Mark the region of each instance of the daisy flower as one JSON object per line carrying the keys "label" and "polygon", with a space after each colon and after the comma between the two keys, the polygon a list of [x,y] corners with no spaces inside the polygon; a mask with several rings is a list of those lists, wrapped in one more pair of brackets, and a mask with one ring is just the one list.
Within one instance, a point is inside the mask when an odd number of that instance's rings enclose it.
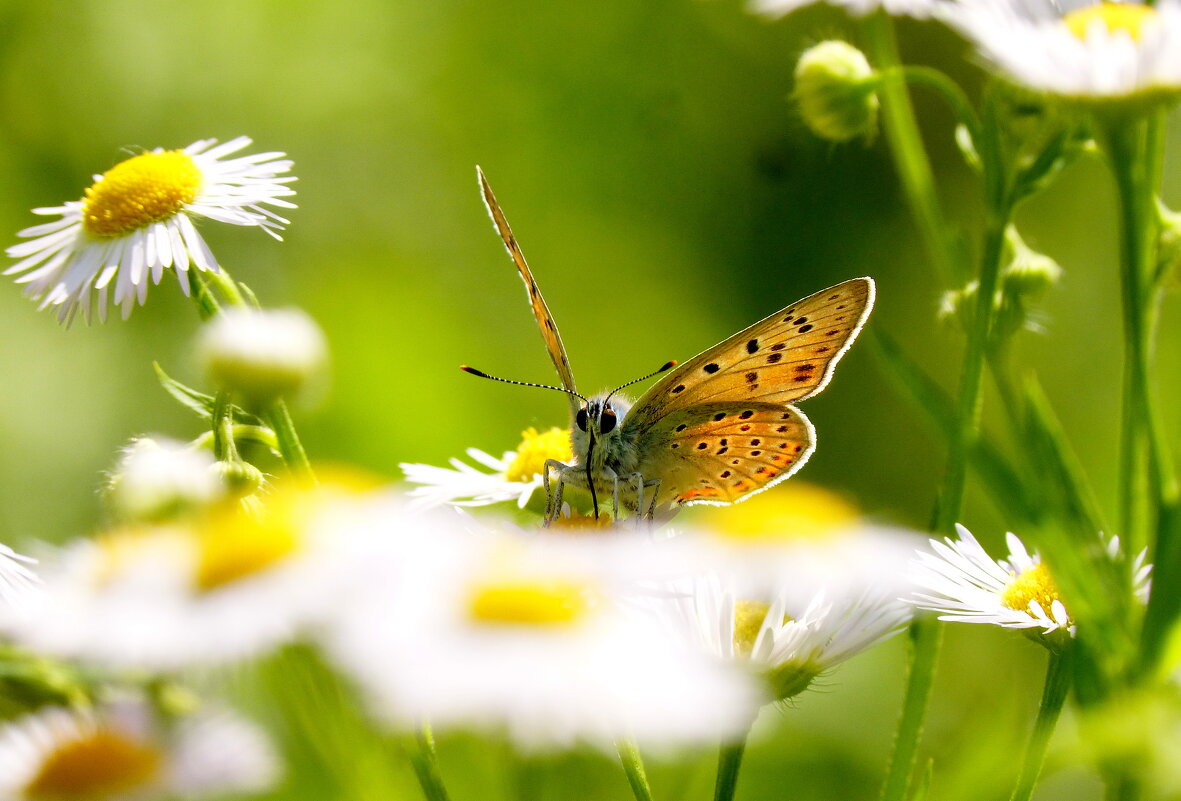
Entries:
{"label": "daisy flower", "polygon": [[919,552],[911,570],[914,583],[931,592],[915,594],[910,600],[916,607],[939,612],[939,620],[990,624],[1019,629],[1040,629],[1042,635],[1064,632],[1074,637],[1075,625],[1059,595],[1059,591],[1049,569],[1036,554],[1031,555],[1017,536],[1011,533],[1005,534],[1009,555],[1005,560],[993,560],[965,526],[957,524],[958,539],[930,540],[931,552]]}
{"label": "daisy flower", "polygon": [[906,592],[909,588],[904,579],[912,554],[921,540],[914,532],[865,520],[854,505],[835,493],[806,482],[794,481],[731,507],[704,507],[694,514],[686,535],[711,554],[706,561],[711,567],[745,582],[747,594],[758,596],[776,593],[789,576],[800,593],[810,598],[821,591],[845,594],[872,586],[883,587],[886,594]]}
{"label": "daisy flower", "polygon": [[451,469],[421,464],[404,463],[400,466],[409,482],[420,485],[409,493],[419,508],[449,504],[459,506],[480,506],[513,500],[523,509],[537,490],[543,486],[542,474],[546,460],[553,459],[567,463],[573,459],[569,431],[554,427],[540,433],[532,426],[522,432],[522,440],[515,451],[506,452],[498,459],[476,448],[467,449],[468,457],[491,472],[485,472],[454,458],[450,459]]}
{"label": "daisy flower", "polygon": [[220,498],[226,490],[215,469],[215,461],[209,452],[168,438],[143,436],[132,439],[123,450],[109,477],[106,489],[108,501],[119,519],[135,521],[163,520],[185,512],[201,509]]}
{"label": "daisy flower", "polygon": [[0,542],[0,604],[9,605],[21,602],[37,582],[37,577],[26,565],[37,561],[26,556],[20,554]]}
{"label": "daisy flower", "polygon": [[25,293],[44,307],[56,307],[59,321],[70,322],[79,311],[88,319],[95,304],[100,319],[105,319],[109,294],[126,319],[134,305],[145,303],[149,283],[158,284],[167,270],[176,273],[182,292],[189,294],[187,270],[192,266],[199,270],[218,271],[218,262],[193,224],[203,218],[236,225],[258,227],[277,239],[288,221],[267,207],[295,208],[283,198],[295,194],[287,185],[296,178],[282,175],[292,168],[283,153],[267,152],[227,158],[252,143],[246,136],[218,145],[216,139],[200,140],[181,150],[155,150],[134,156],[96,177],[81,199],[56,207],[34,209],[34,213],[59,218],[24,230],[17,235],[28,240],[7,249],[8,256],[21,260],[4,271],[26,286]]}
{"label": "daisy flower", "polygon": [[276,781],[279,772],[276,755],[260,729],[228,712],[198,712],[166,726],[156,719],[146,702],[126,700],[85,712],[49,707],[0,727],[0,798],[16,801],[118,801],[131,798],[160,797],[194,798],[266,791]]}
{"label": "daisy flower", "polygon": [[[931,16],[942,0],[825,0],[831,5],[843,8],[852,15],[863,16],[880,10],[892,16],[908,16],[922,19]],[[753,0],[752,11],[770,17],[781,17],[807,6],[813,5],[820,0]]]}
{"label": "daisy flower", "polygon": [[1018,84],[1030,89],[1076,100],[1105,101],[1128,99],[1152,100],[1176,97],[1181,91],[1181,4],[1175,0],[1161,0],[1152,5],[1136,2],[1054,2],[1050,0],[959,0],[941,6],[941,16],[975,45],[982,57]]}
{"label": "daisy flower", "polygon": [[758,696],[748,677],[672,640],[652,621],[619,602],[624,585],[631,583],[653,544],[634,537],[521,536],[511,531],[474,530],[423,539],[394,563],[371,559],[372,577],[328,634],[328,650],[345,673],[355,678],[381,717],[398,729],[412,727],[427,719],[434,728],[471,727],[502,732],[523,749],[569,748],[584,742],[612,751],[617,737],[632,736],[651,746],[710,741],[740,733],[757,709]]}
{"label": "daisy flower", "polygon": [[348,580],[345,566],[361,525],[353,522],[390,503],[383,495],[323,481],[316,489],[278,487],[266,499],[260,511],[235,502],[211,511],[206,518],[181,524],[123,529],[66,547],[46,563],[42,585],[2,623],[16,641],[37,652],[114,667],[170,671],[201,665],[215,665],[258,655],[294,637],[324,615],[325,598],[332,598]]}
{"label": "daisy flower", "polygon": [[771,700],[786,700],[806,690],[815,678],[848,659],[897,633],[911,618],[908,606],[883,592],[881,587],[852,594],[818,592],[809,596],[790,579],[764,599],[745,598],[739,584],[716,572],[672,585],[667,600],[651,607],[681,634],[720,659],[740,663],[767,682]]}

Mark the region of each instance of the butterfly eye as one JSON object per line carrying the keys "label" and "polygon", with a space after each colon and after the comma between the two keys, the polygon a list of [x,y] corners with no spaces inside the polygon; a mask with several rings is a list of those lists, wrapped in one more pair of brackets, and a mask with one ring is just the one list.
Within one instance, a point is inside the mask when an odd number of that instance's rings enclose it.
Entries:
{"label": "butterfly eye", "polygon": [[599,426],[601,434],[606,434],[615,428],[617,421],[617,414],[610,408],[604,408],[601,413],[599,421]]}
{"label": "butterfly eye", "polygon": [[587,410],[584,407],[577,412],[575,420],[577,427],[582,431],[587,431]]}

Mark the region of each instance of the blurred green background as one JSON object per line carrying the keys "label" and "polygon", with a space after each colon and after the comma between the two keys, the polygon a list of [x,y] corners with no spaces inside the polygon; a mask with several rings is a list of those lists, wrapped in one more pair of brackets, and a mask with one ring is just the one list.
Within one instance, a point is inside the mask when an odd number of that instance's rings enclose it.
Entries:
{"label": "blurred green background", "polygon": [[[608,0],[591,4],[503,2],[139,3],[122,0],[37,4],[0,2],[0,175],[0,232],[35,223],[29,209],[79,198],[90,178],[136,150],[248,134],[260,150],[284,150],[295,160],[299,209],[281,246],[255,231],[208,225],[203,230],[220,260],[268,305],[301,305],[322,323],[335,354],[330,384],[316,404],[297,409],[297,424],[314,459],[348,461],[395,478],[399,461],[441,463],[472,445],[496,453],[514,447],[524,426],[564,425],[564,403],[552,394],[481,383],[455,369],[462,362],[524,381],[554,379],[518,279],[489,223],[476,190],[475,164],[484,167],[549,300],[584,392],[622,383],[672,358],[684,359],[800,296],[865,273],[878,280],[879,300],[871,325],[890,332],[947,387],[954,386],[961,339],[934,316],[942,289],[915,236],[882,141],[836,146],[812,138],[788,102],[794,60],[809,43],[857,32],[844,14],[819,6],[774,23],[754,17],[737,0]],[[199,385],[189,350],[198,322],[193,309],[168,278],[127,321],[63,329],[9,284],[0,288],[0,541],[18,545],[91,533],[102,519],[97,490],[117,448],[133,434],[158,432],[187,440],[199,424],[158,389],[150,362]],[[1104,502],[1113,496],[1120,364],[1113,187],[1101,163],[1083,160],[1018,215],[1027,242],[1059,259],[1067,275],[1044,303],[1045,334],[1023,337],[1018,358],[1040,374]],[[900,698],[905,643],[900,638],[844,667],[792,709],[765,714],[739,789],[741,799],[875,799]],[[923,527],[942,471],[943,450],[864,345],[848,355],[829,390],[804,407],[818,428],[819,450],[800,477],[837,489],[877,518]],[[1044,657],[1037,647],[999,630],[949,631],[926,743],[937,763],[932,798],[966,799],[1006,797],[1035,707]],[[920,93],[916,98],[948,211],[971,242],[977,232],[977,186],[955,152],[947,111]],[[934,24],[901,23],[904,58],[943,67],[972,90],[981,77],[958,39]],[[443,770],[456,772],[456,798],[489,798],[482,782],[505,786],[502,766],[470,760],[471,744],[443,742]],[[653,771],[658,798],[705,797],[711,785],[710,754]],[[1038,798],[1098,798],[1096,780],[1082,769],[1056,770],[1053,761]],[[1007,516],[974,491],[963,519],[988,543],[998,544]],[[580,798],[623,798],[628,792],[617,769],[590,760]],[[282,795],[311,797],[313,760],[300,763]],[[1161,353],[1165,397],[1176,397],[1179,352]],[[1161,343],[1176,342],[1175,299],[1167,300]],[[1170,435],[1179,429],[1181,405],[1162,405]],[[1002,417],[989,414],[989,431],[1007,448]],[[397,766],[407,796],[417,797],[406,767]],[[1165,196],[1178,196],[1174,169]]]}

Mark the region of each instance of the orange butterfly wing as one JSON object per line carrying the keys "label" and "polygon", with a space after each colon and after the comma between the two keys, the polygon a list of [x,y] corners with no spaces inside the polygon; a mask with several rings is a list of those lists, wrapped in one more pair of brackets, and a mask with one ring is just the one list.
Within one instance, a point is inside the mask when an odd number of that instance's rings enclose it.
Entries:
{"label": "orange butterfly wing", "polygon": [[[564,387],[573,392],[577,391],[571,367],[555,321],[548,308],[521,250],[481,168],[476,166],[482,196],[489,214],[510,256],[513,260],[525,285],[529,301],[548,352]],[[579,405],[577,399],[568,395],[572,414],[577,412]]]}
{"label": "orange butterfly wing", "polygon": [[871,278],[857,278],[816,293],[765,318],[677,367],[646,392],[625,417],[624,434],[634,440],[639,472],[648,478],[661,478],[660,501],[732,503],[784,479],[801,466],[814,449],[814,430],[805,416],[789,404],[820,392],[827,384],[838,361],[852,343],[871,310],[876,289]]}

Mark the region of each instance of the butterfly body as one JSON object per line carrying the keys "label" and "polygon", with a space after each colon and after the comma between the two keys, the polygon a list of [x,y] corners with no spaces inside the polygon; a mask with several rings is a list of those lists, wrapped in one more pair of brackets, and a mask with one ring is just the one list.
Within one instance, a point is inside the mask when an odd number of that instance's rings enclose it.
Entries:
{"label": "butterfly body", "polygon": [[577,392],[569,362],[554,321],[491,189],[480,171],[481,191],[496,227],[524,281],[534,313],[565,392],[571,400],[573,464],[549,461],[543,476],[548,494],[550,518],[559,512],[564,486],[590,490],[597,515],[600,498],[612,498],[612,508],[651,516],[658,507],[701,503],[724,504],[738,502],[787,478],[802,466],[816,447],[813,425],[793,404],[822,391],[873,307],[875,287],[871,277],[848,280],[787,306],[681,364],[669,363],[657,371],[666,373],[633,404],[613,392],[586,398]]}

